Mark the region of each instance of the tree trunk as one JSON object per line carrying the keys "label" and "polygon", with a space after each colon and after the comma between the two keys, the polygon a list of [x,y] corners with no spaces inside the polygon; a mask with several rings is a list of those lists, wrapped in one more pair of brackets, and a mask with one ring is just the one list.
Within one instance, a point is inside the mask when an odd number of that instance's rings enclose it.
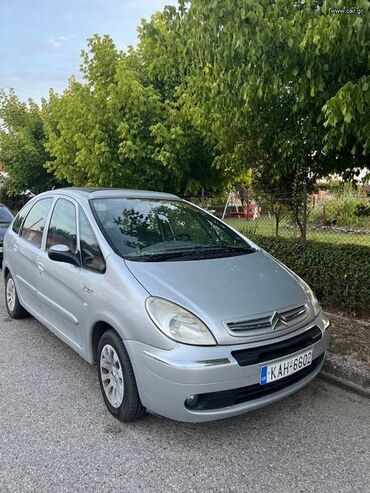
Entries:
{"label": "tree trunk", "polygon": [[278,214],[275,214],[275,237],[278,238],[279,234],[279,226],[280,218]]}

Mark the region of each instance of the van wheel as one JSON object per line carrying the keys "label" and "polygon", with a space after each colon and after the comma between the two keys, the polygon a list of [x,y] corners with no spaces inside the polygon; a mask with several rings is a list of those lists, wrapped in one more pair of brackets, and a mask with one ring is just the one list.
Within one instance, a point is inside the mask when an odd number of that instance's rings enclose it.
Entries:
{"label": "van wheel", "polygon": [[108,409],[113,416],[123,422],[130,422],[141,418],[145,412],[145,409],[141,403],[133,370],[128,354],[120,337],[113,330],[109,330],[102,335],[99,342],[97,354],[98,372],[100,386],[105,403]]}
{"label": "van wheel", "polygon": [[6,306],[9,316],[14,319],[21,319],[26,317],[30,314],[23,308],[19,301],[14,281],[12,276],[10,272],[6,275],[5,286],[5,296]]}

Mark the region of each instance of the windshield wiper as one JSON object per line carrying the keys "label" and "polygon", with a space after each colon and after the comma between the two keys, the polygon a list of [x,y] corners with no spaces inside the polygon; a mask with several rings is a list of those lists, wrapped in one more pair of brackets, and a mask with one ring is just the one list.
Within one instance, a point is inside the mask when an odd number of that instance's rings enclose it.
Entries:
{"label": "windshield wiper", "polygon": [[190,250],[176,251],[172,251],[160,253],[148,253],[130,257],[126,257],[126,260],[139,261],[164,261],[176,258],[184,257],[188,256],[192,256],[197,253],[198,249]]}
{"label": "windshield wiper", "polygon": [[227,253],[253,253],[257,250],[248,246],[231,246],[227,245],[219,246],[213,246],[200,246],[195,248],[183,250],[175,250],[159,253],[149,253],[125,258],[128,260],[149,262],[158,261],[165,261],[174,259],[187,257],[194,258],[208,258],[217,255]]}
{"label": "windshield wiper", "polygon": [[223,245],[219,246],[210,248],[210,250],[217,251],[226,251],[233,252],[231,251],[239,252],[252,253],[256,251],[256,249],[250,246],[246,245],[235,246],[231,245]]}

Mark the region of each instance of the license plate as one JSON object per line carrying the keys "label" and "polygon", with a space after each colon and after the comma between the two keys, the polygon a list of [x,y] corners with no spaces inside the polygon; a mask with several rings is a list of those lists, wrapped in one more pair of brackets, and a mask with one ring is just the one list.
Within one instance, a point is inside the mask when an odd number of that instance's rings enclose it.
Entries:
{"label": "license plate", "polygon": [[260,374],[260,384],[262,385],[281,379],[297,372],[308,366],[312,363],[312,355],[313,351],[312,347],[303,352],[276,362],[261,367]]}

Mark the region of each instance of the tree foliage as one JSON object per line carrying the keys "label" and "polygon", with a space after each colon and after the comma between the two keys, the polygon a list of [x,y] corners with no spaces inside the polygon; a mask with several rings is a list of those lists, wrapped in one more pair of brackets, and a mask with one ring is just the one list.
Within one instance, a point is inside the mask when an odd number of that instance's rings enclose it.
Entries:
{"label": "tree foliage", "polygon": [[51,92],[49,100],[44,102],[43,111],[48,140],[46,147],[53,159],[47,162],[47,167],[59,178],[76,185],[140,188],[152,188],[180,193],[197,192],[203,186],[217,186],[219,181],[214,178],[210,150],[193,127],[190,117],[183,112],[180,101],[164,99],[164,94],[153,84],[149,84],[150,70],[145,75],[138,54],[131,50],[128,54],[118,51],[109,36],[95,36],[88,41],[88,51],[82,53],[83,61],[81,68],[85,82],[79,82],[71,78],[68,88],[60,97]]}
{"label": "tree foliage", "polygon": [[27,103],[20,102],[14,92],[7,93],[0,91],[0,118],[2,122],[0,130],[0,159],[5,165],[7,176],[2,183],[8,195],[16,195],[29,190],[36,194],[52,187],[56,182],[53,176],[45,171],[44,164],[50,157],[44,147],[46,139],[39,106],[31,100]]}
{"label": "tree foliage", "polygon": [[366,165],[369,161],[369,57],[369,1],[358,1],[359,15],[346,15],[332,12],[331,8],[343,6],[341,1],[308,1],[292,2],[263,0],[257,3],[251,0],[214,0],[207,2],[193,0],[176,26],[177,33],[184,41],[186,57],[181,59],[186,67],[191,59],[191,65],[187,71],[187,88],[196,104],[201,105],[204,126],[217,136],[218,155],[215,161],[221,166],[239,165],[274,167],[277,177],[304,168],[308,174],[324,175],[334,171],[341,172]]}
{"label": "tree foliage", "polygon": [[[152,188],[186,194],[199,193],[201,188],[217,193],[251,179],[250,169],[261,192],[273,187],[287,193],[309,186],[315,178],[335,172],[350,177],[369,163],[370,145],[370,44],[369,0],[358,0],[352,14],[341,14],[337,9],[345,8],[344,0],[261,0],[257,3],[253,0],[179,0],[177,7],[168,7],[140,25],[138,46],[119,51],[109,36],[94,36],[88,40],[87,50],[82,52],[82,82],[71,78],[66,90],[60,96],[52,91],[42,104],[42,113],[32,102],[26,111],[18,101],[26,129],[31,112],[39,128],[37,146],[34,136],[31,144],[41,152],[37,157],[57,179],[76,185]],[[4,161],[11,161],[7,136],[12,134],[12,122],[4,119],[6,129],[3,133]],[[9,106],[11,99],[2,101],[2,112]]]}

